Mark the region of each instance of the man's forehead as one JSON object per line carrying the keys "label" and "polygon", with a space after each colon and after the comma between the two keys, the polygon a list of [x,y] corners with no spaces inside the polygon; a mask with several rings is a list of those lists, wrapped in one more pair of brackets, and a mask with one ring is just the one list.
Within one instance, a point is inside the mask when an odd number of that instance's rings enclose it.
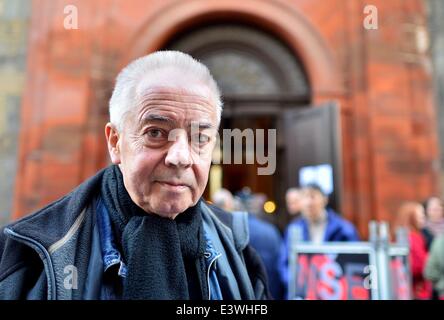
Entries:
{"label": "man's forehead", "polygon": [[169,106],[179,109],[187,110],[192,109],[201,109],[211,111],[217,110],[213,102],[208,97],[188,88],[174,88],[163,86],[159,86],[157,87],[150,87],[145,90],[137,97],[138,105],[142,107],[142,108],[152,106],[156,107]]}
{"label": "man's forehead", "polygon": [[191,93],[209,98],[211,95],[211,91],[207,84],[201,83],[203,82],[199,80],[192,74],[185,74],[183,71],[173,67],[167,67],[156,70],[146,76],[141,78],[137,86],[136,93],[139,96],[145,95],[147,92],[154,91],[164,91],[173,90]]}
{"label": "man's forehead", "polygon": [[177,87],[166,85],[155,85],[147,87],[137,93],[137,98],[142,105],[145,102],[150,102],[150,100],[175,100],[181,102],[194,102],[199,103],[206,104],[210,107],[214,107],[209,95],[205,90],[194,87]]}

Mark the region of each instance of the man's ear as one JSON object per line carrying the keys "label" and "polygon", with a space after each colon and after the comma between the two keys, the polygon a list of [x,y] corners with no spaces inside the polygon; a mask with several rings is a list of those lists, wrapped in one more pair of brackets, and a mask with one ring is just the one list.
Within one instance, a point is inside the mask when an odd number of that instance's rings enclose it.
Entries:
{"label": "man's ear", "polygon": [[116,127],[111,123],[107,123],[105,127],[105,133],[107,141],[107,145],[109,153],[112,163],[118,165],[121,163],[120,154],[120,136],[118,131]]}

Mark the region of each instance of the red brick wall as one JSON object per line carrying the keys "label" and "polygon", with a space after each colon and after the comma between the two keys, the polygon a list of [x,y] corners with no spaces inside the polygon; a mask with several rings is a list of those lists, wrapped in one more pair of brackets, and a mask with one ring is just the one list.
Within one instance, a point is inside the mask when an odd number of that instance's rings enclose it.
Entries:
{"label": "red brick wall", "polygon": [[[342,119],[344,184],[343,199],[345,216],[354,221],[365,237],[369,218],[389,219],[403,199],[421,199],[438,191],[438,167],[437,132],[433,121],[435,114],[432,98],[431,79],[428,55],[417,50],[415,43],[415,28],[426,25],[423,2],[419,0],[375,0],[371,3],[378,8],[379,26],[378,30],[366,30],[363,26],[365,0],[289,0],[285,1],[235,0],[148,1],[144,0],[47,1],[35,0],[30,31],[27,86],[22,111],[19,168],[15,193],[14,217],[19,217],[61,196],[106,164],[107,158],[102,128],[107,119],[107,102],[114,78],[120,68],[135,57],[160,48],[174,34],[195,24],[215,20],[248,22],[266,29],[282,39],[300,57],[306,68],[312,87],[314,104],[333,99],[340,102]],[[63,26],[63,7],[68,4],[77,5],[79,14],[79,30],[65,30]]]}

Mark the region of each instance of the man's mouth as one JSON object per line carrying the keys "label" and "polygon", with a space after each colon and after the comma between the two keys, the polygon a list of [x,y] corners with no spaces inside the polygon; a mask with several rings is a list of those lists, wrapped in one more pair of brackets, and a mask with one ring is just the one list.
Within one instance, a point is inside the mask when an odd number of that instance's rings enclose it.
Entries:
{"label": "man's mouth", "polygon": [[186,190],[186,189],[190,187],[186,184],[178,182],[166,181],[157,181],[161,186],[172,191],[174,191],[178,192]]}

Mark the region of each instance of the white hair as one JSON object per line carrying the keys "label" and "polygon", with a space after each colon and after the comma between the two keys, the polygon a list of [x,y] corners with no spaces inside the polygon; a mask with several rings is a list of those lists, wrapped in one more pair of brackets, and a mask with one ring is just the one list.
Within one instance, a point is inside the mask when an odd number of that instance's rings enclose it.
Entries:
{"label": "white hair", "polygon": [[222,104],[220,91],[216,82],[207,67],[189,55],[178,51],[158,51],[134,60],[129,64],[118,74],[113,92],[109,104],[110,122],[117,126],[121,130],[122,121],[126,113],[137,104],[138,95],[136,91],[137,86],[143,81],[149,80],[154,83],[161,85],[165,85],[165,83],[157,83],[157,79],[150,79],[151,76],[156,74],[156,71],[167,69],[182,73],[186,76],[207,87],[210,91],[212,95],[211,100],[217,110],[217,121],[219,125],[222,111]]}

